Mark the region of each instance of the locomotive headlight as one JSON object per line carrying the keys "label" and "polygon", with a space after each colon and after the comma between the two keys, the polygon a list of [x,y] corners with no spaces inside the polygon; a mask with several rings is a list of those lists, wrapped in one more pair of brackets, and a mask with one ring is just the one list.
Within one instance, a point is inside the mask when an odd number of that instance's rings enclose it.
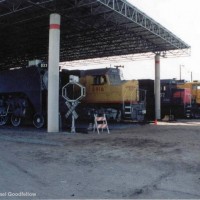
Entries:
{"label": "locomotive headlight", "polygon": [[142,113],[143,115],[146,114],[146,110],[142,110]]}
{"label": "locomotive headlight", "polygon": [[146,110],[144,109],[145,110],[140,110],[139,113],[141,115],[145,115],[146,114]]}
{"label": "locomotive headlight", "polygon": [[145,115],[146,114],[146,110],[145,109],[143,110],[139,110],[138,113],[140,115]]}

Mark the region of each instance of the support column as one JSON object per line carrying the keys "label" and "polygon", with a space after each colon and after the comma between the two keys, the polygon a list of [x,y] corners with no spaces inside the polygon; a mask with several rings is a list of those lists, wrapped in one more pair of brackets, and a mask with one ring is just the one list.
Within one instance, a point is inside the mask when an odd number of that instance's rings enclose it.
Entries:
{"label": "support column", "polygon": [[51,14],[50,17],[49,38],[49,48],[48,69],[48,110],[47,114],[48,122],[47,126],[48,132],[59,132],[59,71],[60,51],[60,15],[58,14]]}
{"label": "support column", "polygon": [[160,120],[161,118],[161,105],[160,90],[160,54],[157,53],[155,56],[155,85],[154,89],[155,99],[155,120]]}

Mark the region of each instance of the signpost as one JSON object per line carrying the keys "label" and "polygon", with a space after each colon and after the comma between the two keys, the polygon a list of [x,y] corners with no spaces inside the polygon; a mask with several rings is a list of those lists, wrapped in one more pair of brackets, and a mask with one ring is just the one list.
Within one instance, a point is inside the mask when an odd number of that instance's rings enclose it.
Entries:
{"label": "signpost", "polygon": [[85,91],[85,87],[78,83],[78,78],[79,77],[70,75],[70,82],[63,86],[62,91],[62,96],[66,101],[65,103],[66,105],[69,109],[65,116],[67,119],[70,115],[71,113],[72,117],[72,120],[71,133],[76,133],[75,126],[75,119],[79,118],[78,117],[78,115],[75,110],[75,109],[78,105],[80,103],[79,100],[80,100],[84,97],[85,97],[86,92]]}

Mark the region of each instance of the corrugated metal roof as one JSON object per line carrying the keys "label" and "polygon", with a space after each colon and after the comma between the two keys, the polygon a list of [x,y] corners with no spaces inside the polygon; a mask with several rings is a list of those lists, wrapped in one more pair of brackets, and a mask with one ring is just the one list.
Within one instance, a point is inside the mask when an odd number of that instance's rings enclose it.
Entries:
{"label": "corrugated metal roof", "polygon": [[125,0],[48,0],[0,0],[0,55],[0,70],[12,67],[27,66],[28,60],[37,59],[41,59],[47,61],[48,56],[49,18],[50,13],[60,13],[62,18],[61,27],[61,42],[60,61],[72,61],[84,59],[100,58],[114,56],[133,55],[139,55],[149,53],[163,52],[170,55],[181,55],[188,52],[191,47],[184,42],[168,30],[141,11],[136,8]]}

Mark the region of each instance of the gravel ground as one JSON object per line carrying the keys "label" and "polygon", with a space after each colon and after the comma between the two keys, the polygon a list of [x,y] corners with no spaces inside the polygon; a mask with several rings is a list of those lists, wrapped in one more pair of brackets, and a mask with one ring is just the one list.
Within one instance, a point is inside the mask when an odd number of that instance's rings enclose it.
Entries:
{"label": "gravel ground", "polygon": [[44,130],[39,131],[31,127],[13,129],[9,127],[1,127],[0,132],[0,199],[94,199],[107,198],[114,199],[118,198],[123,199],[143,199],[147,198],[166,199],[200,199],[200,147],[199,143],[200,139],[200,120],[181,120],[169,123],[159,122],[157,126],[153,124],[141,125],[123,125],[123,128],[117,128],[112,125],[110,135],[105,132],[99,134],[91,132],[87,134],[71,134],[67,132],[57,133],[48,133]]}

